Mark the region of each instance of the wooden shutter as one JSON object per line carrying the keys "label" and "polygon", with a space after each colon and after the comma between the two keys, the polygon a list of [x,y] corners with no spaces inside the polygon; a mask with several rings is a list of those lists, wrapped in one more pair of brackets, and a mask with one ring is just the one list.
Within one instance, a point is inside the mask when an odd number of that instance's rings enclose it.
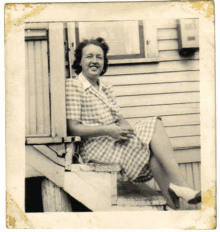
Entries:
{"label": "wooden shutter", "polygon": [[26,120],[26,136],[50,136],[50,116],[49,93],[49,82],[48,71],[47,42],[46,40],[41,41],[37,40],[29,40],[25,42],[26,56],[26,77],[25,84],[26,82],[25,95],[25,102],[26,114],[25,112]]}
{"label": "wooden shutter", "polygon": [[145,50],[146,58],[158,58],[158,52],[157,35],[157,28],[156,24],[154,24],[153,20],[145,20],[144,23],[144,28],[145,46]]}

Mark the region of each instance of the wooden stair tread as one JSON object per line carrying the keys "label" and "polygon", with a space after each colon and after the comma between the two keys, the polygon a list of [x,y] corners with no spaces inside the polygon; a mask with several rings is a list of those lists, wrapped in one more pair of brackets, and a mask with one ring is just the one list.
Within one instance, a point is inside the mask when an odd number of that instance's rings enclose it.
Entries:
{"label": "wooden stair tread", "polygon": [[166,205],[167,202],[160,192],[157,191],[152,189],[146,184],[132,184],[134,183],[119,181],[118,179],[117,188],[118,194],[117,201],[117,205],[120,206],[157,206]]}

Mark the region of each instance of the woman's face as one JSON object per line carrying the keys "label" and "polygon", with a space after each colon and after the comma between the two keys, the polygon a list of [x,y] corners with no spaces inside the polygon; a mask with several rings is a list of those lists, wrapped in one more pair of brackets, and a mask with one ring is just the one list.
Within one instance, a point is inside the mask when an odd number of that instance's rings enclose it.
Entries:
{"label": "woman's face", "polygon": [[98,46],[93,44],[90,44],[83,48],[82,53],[82,58],[80,64],[82,68],[82,73],[83,73],[85,77],[90,78],[91,80],[95,79],[99,76],[103,69],[104,65],[104,53],[101,47]]}

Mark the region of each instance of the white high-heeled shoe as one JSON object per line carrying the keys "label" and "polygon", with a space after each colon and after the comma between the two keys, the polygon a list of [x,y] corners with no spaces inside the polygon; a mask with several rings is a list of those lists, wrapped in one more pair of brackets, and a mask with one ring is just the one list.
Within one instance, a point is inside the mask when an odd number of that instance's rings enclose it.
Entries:
{"label": "white high-heeled shoe", "polygon": [[177,197],[178,199],[179,197],[184,199],[190,204],[197,204],[201,202],[201,191],[196,191],[192,189],[185,187],[175,185],[171,183],[170,184],[168,190],[170,197],[176,201],[177,201]]}

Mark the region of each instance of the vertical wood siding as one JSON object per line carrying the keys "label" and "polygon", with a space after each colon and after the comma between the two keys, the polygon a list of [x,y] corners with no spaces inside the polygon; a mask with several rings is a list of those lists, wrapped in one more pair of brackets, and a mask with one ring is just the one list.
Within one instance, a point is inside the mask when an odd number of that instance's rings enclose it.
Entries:
{"label": "vertical wood siding", "polygon": [[25,42],[26,52],[26,78],[25,99],[26,107],[25,105],[26,111],[26,136],[50,136],[50,115],[49,92],[49,83],[48,68],[47,45],[47,41],[29,41]]}

